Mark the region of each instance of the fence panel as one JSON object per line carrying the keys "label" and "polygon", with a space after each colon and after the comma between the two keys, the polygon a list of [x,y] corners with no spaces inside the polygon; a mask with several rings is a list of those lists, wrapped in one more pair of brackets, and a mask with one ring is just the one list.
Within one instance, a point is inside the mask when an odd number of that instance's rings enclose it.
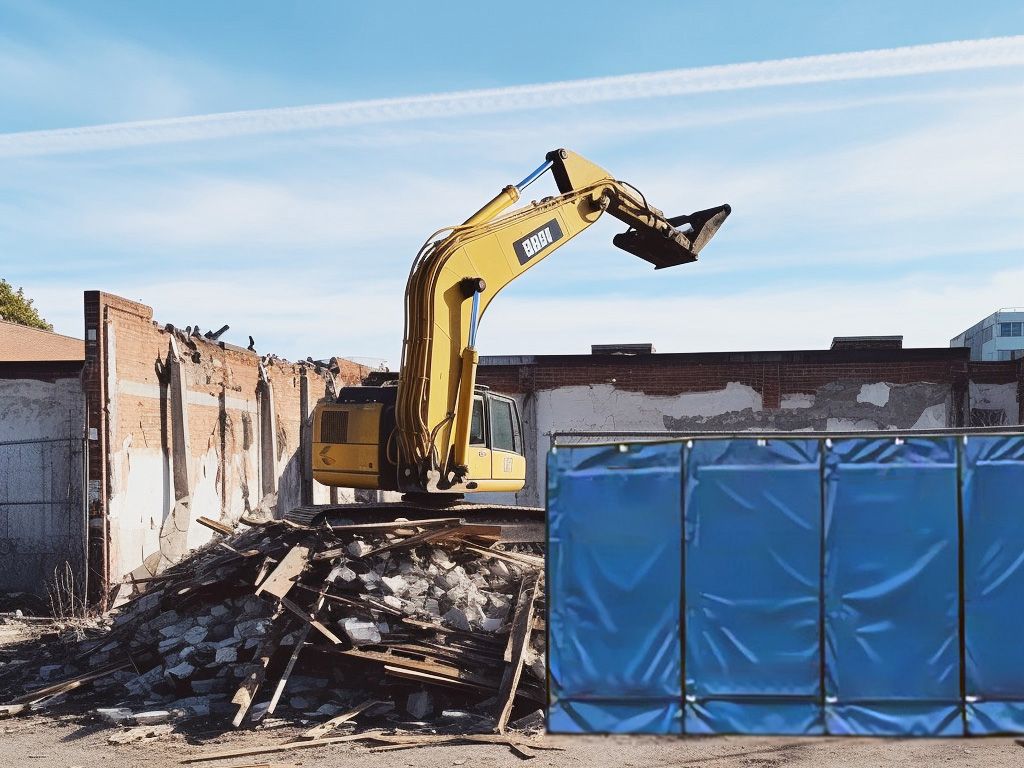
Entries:
{"label": "fence panel", "polygon": [[817,441],[708,440],[696,442],[687,454],[685,508],[686,672],[687,685],[686,730],[692,733],[777,733],[810,734],[824,732],[821,714],[820,615],[821,502],[820,447]]}
{"label": "fence panel", "polygon": [[550,690],[549,729],[554,732],[681,733],[682,727],[681,638],[681,444],[576,449],[554,452],[549,459],[548,515],[549,533],[548,570]]}
{"label": "fence panel", "polygon": [[959,607],[956,439],[952,438],[895,440],[890,438],[839,440],[826,455],[826,508],[825,599],[827,727],[831,733],[894,735],[909,734],[951,735],[962,731],[959,674]]}
{"label": "fence panel", "polygon": [[1024,435],[883,437],[711,439],[682,443],[560,447],[549,460],[549,601],[550,729],[563,732],[819,733],[898,736],[1024,733],[1024,535]]}
{"label": "fence panel", "polygon": [[974,735],[1024,732],[1024,604],[1024,471],[1024,437],[972,437],[963,444],[962,477],[964,568],[965,683],[968,731]]}

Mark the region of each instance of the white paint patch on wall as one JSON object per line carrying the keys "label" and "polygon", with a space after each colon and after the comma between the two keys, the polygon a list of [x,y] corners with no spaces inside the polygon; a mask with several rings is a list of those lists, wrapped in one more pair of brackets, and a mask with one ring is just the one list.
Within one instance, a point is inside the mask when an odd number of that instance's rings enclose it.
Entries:
{"label": "white paint patch on wall", "polygon": [[925,409],[917,421],[912,427],[912,429],[939,429],[947,426],[947,406],[944,404],[936,404]]}
{"label": "white paint patch on wall", "polygon": [[159,448],[134,447],[132,435],[127,435],[118,450],[110,452],[111,495],[108,504],[108,523],[112,532],[110,560],[111,576],[115,581],[136,568],[150,555],[160,550],[160,530],[173,505],[169,464],[163,451]]}
{"label": "white paint patch on wall", "polygon": [[869,403],[877,406],[882,407],[888,404],[890,396],[890,386],[885,383],[873,383],[869,384],[863,384],[860,391],[856,399],[858,403]]}
{"label": "white paint patch on wall", "polygon": [[784,410],[804,409],[812,407],[815,402],[815,395],[810,393],[788,393],[781,396],[780,408]]}

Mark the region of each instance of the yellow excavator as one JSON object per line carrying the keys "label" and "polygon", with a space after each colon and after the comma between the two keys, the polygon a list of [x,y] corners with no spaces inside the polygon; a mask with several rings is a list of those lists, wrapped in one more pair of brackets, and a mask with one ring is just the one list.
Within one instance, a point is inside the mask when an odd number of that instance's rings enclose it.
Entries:
{"label": "yellow excavator", "polygon": [[[670,219],[649,204],[641,192],[570,150],[560,149],[548,153],[544,162],[518,184],[507,186],[461,225],[436,232],[427,241],[412,265],[405,293],[405,326],[401,367],[397,378],[379,386],[342,387],[335,401],[320,403],[313,412],[313,478],[324,485],[404,493],[404,499],[431,507],[451,503],[472,492],[521,490],[526,478],[526,454],[516,401],[475,384],[479,356],[475,343],[482,316],[500,290],[560,248],[607,213],[625,223],[629,229],[613,238],[614,245],[653,264],[658,269],[693,262],[732,210],[727,204]],[[523,190],[550,170],[560,194],[503,213],[518,201]]]}

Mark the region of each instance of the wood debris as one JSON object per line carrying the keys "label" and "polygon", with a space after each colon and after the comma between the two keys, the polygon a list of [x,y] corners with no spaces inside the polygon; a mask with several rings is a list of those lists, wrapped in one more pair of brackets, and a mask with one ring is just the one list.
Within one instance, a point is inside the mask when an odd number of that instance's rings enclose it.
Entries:
{"label": "wood debris", "polygon": [[81,642],[42,646],[30,663],[19,664],[0,679],[0,716],[14,716],[57,697],[85,713],[108,707],[127,711],[126,720],[159,710],[174,714],[168,728],[190,719],[242,728],[268,715],[319,722],[293,741],[254,751],[230,750],[189,760],[219,759],[360,740],[381,748],[484,740],[524,750],[534,748],[505,732],[508,719],[541,709],[546,701],[543,621],[542,550],[536,542],[510,544],[507,540],[536,539],[536,523],[527,523],[508,533],[506,524],[449,517],[421,520],[304,522],[260,520],[234,534],[209,524],[223,536],[162,573],[125,585],[137,593]]}

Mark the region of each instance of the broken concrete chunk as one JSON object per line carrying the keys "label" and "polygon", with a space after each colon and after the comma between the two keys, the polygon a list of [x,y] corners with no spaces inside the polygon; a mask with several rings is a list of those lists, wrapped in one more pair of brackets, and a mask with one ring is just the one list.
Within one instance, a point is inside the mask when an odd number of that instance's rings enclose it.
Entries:
{"label": "broken concrete chunk", "polygon": [[43,681],[49,681],[58,679],[60,677],[64,676],[64,665],[58,664],[51,665],[46,665],[39,668],[38,673],[39,678]]}
{"label": "broken concrete chunk", "polygon": [[346,582],[350,582],[356,579],[357,575],[353,570],[346,565],[338,565],[330,572],[326,580],[327,581],[333,583],[339,581]]}
{"label": "broken concrete chunk", "polygon": [[158,631],[166,627],[170,626],[179,622],[180,618],[179,614],[172,609],[159,614],[149,621],[146,626],[153,631]]}
{"label": "broken concrete chunk", "polygon": [[343,630],[354,645],[374,644],[381,642],[381,635],[375,623],[354,617],[349,617],[339,624]]}
{"label": "broken concrete chunk", "polygon": [[369,544],[357,539],[348,544],[346,548],[349,553],[356,558],[361,558],[373,549]]}
{"label": "broken concrete chunk", "polygon": [[214,663],[218,665],[233,663],[237,661],[238,653],[237,648],[228,646],[217,648],[215,656]]}
{"label": "broken concrete chunk", "polygon": [[115,725],[121,725],[131,722],[134,715],[132,709],[121,707],[115,707],[113,708],[99,708],[94,711],[95,715],[105,722]]}
{"label": "broken concrete chunk", "polygon": [[[205,717],[209,716],[211,712],[211,708],[209,700],[204,696],[195,696],[175,701],[170,708],[173,714],[177,717]],[[203,681],[193,681],[193,691],[195,688],[195,682],[205,682]]]}
{"label": "broken concrete chunk", "polygon": [[165,710],[152,710],[133,714],[133,718],[136,724],[140,726],[150,726],[170,722],[173,718],[172,712]]}
{"label": "broken concrete chunk", "polygon": [[247,640],[253,638],[262,638],[266,633],[270,626],[270,620],[260,618],[243,621],[235,625],[234,632],[234,636],[241,640]]}
{"label": "broken concrete chunk", "polygon": [[165,671],[165,676],[173,679],[182,680],[188,679],[195,671],[195,667],[187,662],[183,662],[171,668],[170,668]]}
{"label": "broken concrete chunk", "polygon": [[423,720],[433,709],[433,700],[429,692],[425,691],[421,691],[410,694],[407,699],[406,706],[407,712],[417,720]]}
{"label": "broken concrete chunk", "polygon": [[456,629],[466,631],[470,631],[470,624],[464,611],[454,607],[442,616],[442,621],[446,624]]}
{"label": "broken concrete chunk", "polygon": [[184,633],[183,638],[187,644],[195,646],[206,638],[208,631],[206,628],[197,625],[191,628]]}
{"label": "broken concrete chunk", "polygon": [[159,629],[159,634],[164,638],[173,638],[182,636],[194,625],[191,620],[186,619],[164,627]]}

